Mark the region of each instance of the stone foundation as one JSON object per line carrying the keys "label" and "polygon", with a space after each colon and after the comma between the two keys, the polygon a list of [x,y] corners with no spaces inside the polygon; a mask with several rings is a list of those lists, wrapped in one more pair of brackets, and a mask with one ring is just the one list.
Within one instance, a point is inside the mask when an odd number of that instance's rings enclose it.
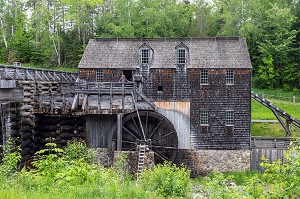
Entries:
{"label": "stone foundation", "polygon": [[113,155],[114,155],[112,151],[107,148],[94,148],[92,149],[96,151],[94,152],[96,152],[94,161],[98,163],[99,163],[105,167],[108,167],[112,165],[113,161]]}
{"label": "stone foundation", "polygon": [[[130,174],[134,174],[137,172],[138,160],[138,152],[134,151],[124,151],[118,152],[120,151],[115,151],[114,154],[114,158],[113,165],[116,166],[119,158],[119,154],[122,153],[126,154],[127,156],[127,161],[126,165],[128,170]],[[146,153],[145,154],[145,162],[144,167],[148,169],[153,169],[155,163],[154,156],[154,152],[148,152]]]}
{"label": "stone foundation", "polygon": [[178,150],[176,158],[174,162],[178,165],[182,164],[186,165],[187,168],[191,170],[191,177],[196,177],[200,175],[206,175],[211,172],[215,170],[222,172],[249,170],[250,168],[250,156],[251,150],[198,150],[192,149],[194,150]]}

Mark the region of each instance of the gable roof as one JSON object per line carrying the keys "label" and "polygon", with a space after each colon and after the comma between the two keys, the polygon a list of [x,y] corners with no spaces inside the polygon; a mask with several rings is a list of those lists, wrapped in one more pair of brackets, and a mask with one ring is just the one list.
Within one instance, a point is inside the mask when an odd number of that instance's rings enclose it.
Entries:
{"label": "gable roof", "polygon": [[152,39],[148,38],[134,39],[115,39],[104,39],[99,38],[90,40],[87,46],[80,62],[78,68],[119,68],[134,69],[140,67],[140,52],[139,47],[146,43],[153,51],[153,57],[150,68],[176,68],[176,48],[181,42],[189,48],[187,68],[252,68],[250,59],[245,39],[237,37],[223,37],[221,38],[160,38]]}

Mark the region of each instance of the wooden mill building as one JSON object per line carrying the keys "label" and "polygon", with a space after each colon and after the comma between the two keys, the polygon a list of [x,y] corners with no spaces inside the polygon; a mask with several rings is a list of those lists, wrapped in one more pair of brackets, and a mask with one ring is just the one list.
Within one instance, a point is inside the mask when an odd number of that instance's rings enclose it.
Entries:
{"label": "wooden mill building", "polygon": [[[188,165],[196,165],[197,157],[208,157],[208,153],[215,154],[222,153],[221,156],[240,159],[239,151],[250,151],[251,105],[251,64],[245,39],[234,37],[221,38],[178,38],[102,39],[98,38],[90,40],[83,55],[78,67],[79,73],[62,73],[62,72],[14,67],[0,66],[0,87],[1,119],[3,139],[9,134],[14,137],[20,137],[22,152],[23,162],[27,160],[45,143],[45,139],[49,137],[55,138],[58,144],[64,145],[73,137],[85,139],[88,146],[113,151],[117,150],[136,151],[142,144],[155,154],[155,161],[160,162],[170,160]],[[249,152],[245,152],[247,160]]]}
{"label": "wooden mill building", "polygon": [[[121,82],[124,74],[126,84],[134,84],[138,93],[137,98],[143,98],[150,106],[139,107],[137,111],[121,111],[113,113],[108,111],[108,115],[99,115],[88,121],[95,121],[95,128],[87,131],[88,137],[87,142],[98,147],[108,147],[109,140],[98,140],[111,137],[107,135],[96,137],[100,129],[104,130],[103,134],[112,134],[116,130],[110,128],[117,122],[117,114],[121,114],[123,126],[121,133],[123,137],[122,148],[127,149],[133,148],[137,140],[149,140],[149,145],[153,144],[154,151],[159,149],[154,146],[165,146],[164,150],[171,149],[249,149],[250,145],[251,107],[251,64],[245,40],[237,37],[228,38],[183,38],[177,39],[173,38],[145,39],[92,39],[88,44],[78,67],[80,79],[89,82]],[[152,134],[155,128],[159,128],[156,140]]]}

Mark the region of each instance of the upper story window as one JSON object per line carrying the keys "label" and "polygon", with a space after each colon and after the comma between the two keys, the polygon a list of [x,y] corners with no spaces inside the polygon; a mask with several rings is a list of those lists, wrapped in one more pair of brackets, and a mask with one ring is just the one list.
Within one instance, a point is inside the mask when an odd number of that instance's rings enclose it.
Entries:
{"label": "upper story window", "polygon": [[226,112],[225,125],[228,126],[233,126],[234,124],[234,111],[230,110],[227,110]]}
{"label": "upper story window", "polygon": [[234,71],[232,69],[228,69],[227,71],[226,69],[226,85],[233,85],[234,83]]}
{"label": "upper story window", "polygon": [[208,83],[208,70],[204,69],[202,71],[201,69],[200,78],[200,84],[203,85],[207,85]]}
{"label": "upper story window", "polygon": [[140,60],[142,65],[149,65],[151,63],[153,51],[150,46],[145,43],[139,48],[140,50]]}
{"label": "upper story window", "polygon": [[185,64],[186,62],[186,50],[184,49],[178,49],[178,64]]}
{"label": "upper story window", "polygon": [[176,46],[177,58],[177,64],[183,65],[187,64],[188,56],[188,48],[185,44],[181,43],[180,44]]}
{"label": "upper story window", "polygon": [[208,126],[208,111],[207,110],[204,110],[200,111],[200,125],[206,126],[207,124]]}
{"label": "upper story window", "polygon": [[148,49],[141,49],[141,63],[144,64],[149,64],[150,56],[150,50]]}
{"label": "upper story window", "polygon": [[103,70],[96,70],[96,82],[103,82],[104,77]]}

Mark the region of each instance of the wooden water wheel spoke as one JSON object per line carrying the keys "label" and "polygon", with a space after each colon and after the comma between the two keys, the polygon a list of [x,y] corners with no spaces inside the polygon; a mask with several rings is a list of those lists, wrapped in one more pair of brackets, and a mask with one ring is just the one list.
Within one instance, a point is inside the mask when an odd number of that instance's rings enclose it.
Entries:
{"label": "wooden water wheel spoke", "polygon": [[158,156],[161,160],[165,161],[169,161],[169,158],[166,157],[158,152],[154,150],[153,150],[156,156]]}
{"label": "wooden water wheel spoke", "polygon": [[126,143],[135,144],[137,144],[133,141],[127,140],[122,139],[122,142]]}
{"label": "wooden water wheel spoke", "polygon": [[[162,115],[156,112],[150,111],[139,111],[138,113],[136,112],[124,116],[122,121],[122,137],[121,135],[122,143],[122,150],[132,150],[136,149],[139,144],[143,144],[148,145],[149,148],[155,152],[155,160],[157,163],[161,163],[165,161],[173,161],[175,157],[178,146],[178,139],[176,131],[172,123],[166,118]],[[144,132],[144,134],[141,133]]]}
{"label": "wooden water wheel spoke", "polygon": [[[134,119],[132,115],[131,116],[131,120],[133,121],[134,125],[135,126],[137,130],[140,135],[141,139],[143,136],[141,132],[139,127],[138,129],[138,125],[137,125],[135,120]],[[142,128],[142,127],[141,126],[141,128]]]}
{"label": "wooden water wheel spoke", "polygon": [[123,129],[128,133],[134,137],[134,138],[139,139],[138,137],[125,127],[123,125],[122,128]]}
{"label": "wooden water wheel spoke", "polygon": [[178,149],[176,147],[172,146],[163,146],[151,145],[152,148],[157,148],[170,149]]}
{"label": "wooden water wheel spoke", "polygon": [[147,112],[146,116],[145,125],[145,130],[144,128],[145,132],[144,130],[145,134],[148,132],[148,121],[149,113]]}
{"label": "wooden water wheel spoke", "polygon": [[164,120],[165,119],[161,119],[161,120],[158,124],[152,131],[152,132],[149,137],[151,139],[161,124]]}
{"label": "wooden water wheel spoke", "polygon": [[152,142],[154,142],[161,139],[176,133],[177,132],[172,132],[167,134],[166,134],[162,136],[160,136],[157,138],[152,140]]}

